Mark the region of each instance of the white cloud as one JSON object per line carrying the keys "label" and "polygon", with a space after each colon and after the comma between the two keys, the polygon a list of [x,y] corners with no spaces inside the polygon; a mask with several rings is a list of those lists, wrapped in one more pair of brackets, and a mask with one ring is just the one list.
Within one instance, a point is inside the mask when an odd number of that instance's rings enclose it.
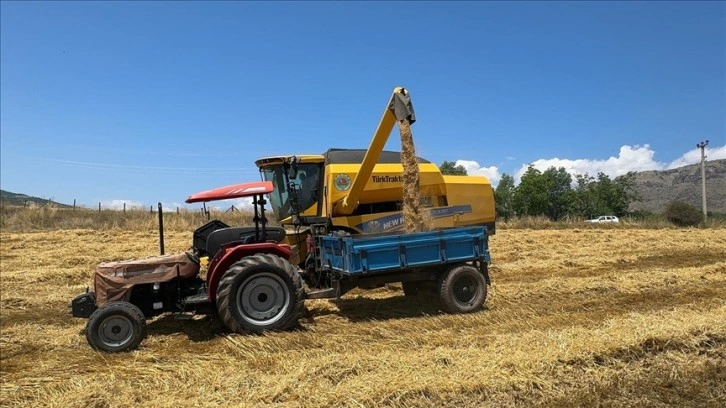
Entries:
{"label": "white cloud", "polygon": [[214,205],[207,204],[208,208],[213,208],[220,211],[225,211],[229,210],[234,206],[238,210],[243,210],[245,211],[254,209],[252,201],[253,201],[253,197],[244,197],[242,198],[231,199],[225,200],[215,201]]}
{"label": "white cloud", "polygon": [[[669,163],[655,160],[655,152],[650,146],[646,145],[623,145],[620,149],[618,155],[601,160],[593,159],[569,159],[561,158],[539,159],[531,163],[537,170],[544,171],[550,167],[563,168],[572,175],[586,173],[595,177],[599,172],[606,174],[612,178],[623,175],[630,171],[666,170],[700,162],[700,148],[695,148],[687,152],[680,157]],[[470,175],[483,175],[489,177],[495,187],[501,178],[501,174],[498,168],[494,166],[488,167],[481,167],[476,161],[464,160],[457,160],[455,164],[463,166]],[[726,145],[706,148],[707,160],[726,159]],[[521,177],[528,168],[528,164],[523,164],[513,175],[517,185]]]}
{"label": "white cloud", "polygon": [[116,199],[111,200],[103,201],[100,202],[102,209],[120,210],[124,210],[124,205],[127,210],[132,209],[145,208],[144,204],[141,202],[130,200]]}
{"label": "white cloud", "polygon": [[[700,148],[694,148],[672,162],[666,167],[669,169],[680,167],[691,164],[700,163],[701,157]],[[713,148],[706,147],[705,152],[706,160],[713,160],[726,159],[726,145]]]}
{"label": "white cloud", "polygon": [[249,210],[253,210],[253,198],[251,197],[243,197],[245,198],[241,198],[230,200],[232,205],[233,205],[238,209]]}
{"label": "white cloud", "polygon": [[485,167],[481,167],[478,162],[474,161],[466,160],[458,160],[455,162],[455,166],[461,165],[467,170],[467,174],[473,176],[484,176],[488,178],[492,184],[492,185],[496,186],[501,178],[501,174],[496,166]]}
{"label": "white cloud", "polygon": [[[655,152],[651,149],[649,145],[639,146],[633,146],[625,145],[620,148],[618,156],[612,156],[607,159],[602,160],[580,159],[563,159],[557,158],[537,160],[531,163],[537,170],[544,171],[550,167],[558,168],[563,167],[566,171],[572,175],[586,173],[592,176],[596,176],[600,172],[604,173],[612,177],[623,175],[630,171],[638,171],[659,170],[665,168],[665,164],[658,162],[654,159]],[[524,164],[515,174],[515,180],[518,182],[527,169],[528,164]]]}
{"label": "white cloud", "polygon": [[[178,207],[181,210],[185,209],[188,210],[191,208],[188,205],[177,202],[170,202],[172,203],[165,202],[161,202],[162,206],[162,210],[165,214],[166,213],[176,212]],[[158,204],[157,204],[153,206],[155,211],[159,210],[158,209]]]}

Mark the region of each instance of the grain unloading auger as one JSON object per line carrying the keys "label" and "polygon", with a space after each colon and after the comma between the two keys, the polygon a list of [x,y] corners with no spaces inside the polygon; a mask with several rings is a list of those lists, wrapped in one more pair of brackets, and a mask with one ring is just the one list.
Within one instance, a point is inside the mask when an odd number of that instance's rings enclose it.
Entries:
{"label": "grain unloading auger", "polygon": [[[323,201],[332,205],[333,211],[324,216],[305,214],[303,176],[308,160],[292,157],[262,168],[263,173],[269,169],[271,177],[260,182],[231,185],[191,195],[185,202],[194,203],[250,197],[254,208],[254,226],[232,227],[218,220],[212,220],[195,230],[191,249],[182,253],[103,263],[96,268],[92,290],[73,298],[70,311],[74,317],[88,318],[85,332],[88,343],[96,350],[115,352],[135,349],[146,335],[146,319],[166,313],[217,314],[230,331],[238,333],[253,333],[288,329],[297,324],[306,299],[337,298],[355,288],[373,288],[389,283],[402,282],[406,296],[425,291],[438,298],[442,309],[450,313],[468,313],[479,309],[487,298],[489,252],[488,245],[489,230],[486,225],[473,225],[404,234],[393,228],[379,234],[351,234],[340,228],[334,214],[350,214],[349,219],[360,217],[356,213],[371,197],[366,194],[369,177],[375,177],[384,144],[396,120],[413,122],[413,111],[405,89],[396,88],[369,149],[359,164],[358,177],[346,188],[338,187],[339,192],[352,191],[335,200]],[[267,196],[271,196],[273,210],[278,216],[283,197],[290,207],[289,218],[294,227],[308,226],[303,242],[299,230],[291,235],[284,227],[269,227],[266,212]],[[320,188],[339,182],[331,171]],[[319,171],[324,167],[322,162],[314,165]],[[384,188],[383,196],[390,197],[391,192]],[[308,254],[302,263],[301,252]],[[401,202],[401,188],[396,202]]]}

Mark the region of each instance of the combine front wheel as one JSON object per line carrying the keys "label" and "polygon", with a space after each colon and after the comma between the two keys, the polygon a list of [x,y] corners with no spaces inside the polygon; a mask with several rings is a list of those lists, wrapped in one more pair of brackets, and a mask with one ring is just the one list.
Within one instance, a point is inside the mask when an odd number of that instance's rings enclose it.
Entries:
{"label": "combine front wheel", "polygon": [[256,333],[268,330],[286,330],[296,323],[303,309],[304,295],[302,281],[294,266],[281,257],[270,254],[257,254],[242,259],[231,266],[225,273],[220,282],[217,294],[217,307],[221,319],[230,330],[238,333],[251,332]]}

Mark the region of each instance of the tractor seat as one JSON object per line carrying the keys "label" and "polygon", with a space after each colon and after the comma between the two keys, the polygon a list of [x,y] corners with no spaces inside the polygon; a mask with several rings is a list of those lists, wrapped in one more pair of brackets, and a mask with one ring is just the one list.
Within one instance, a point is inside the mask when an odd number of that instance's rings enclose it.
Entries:
{"label": "tractor seat", "polygon": [[266,227],[267,236],[265,241],[255,241],[255,227],[228,227],[215,230],[208,235],[206,243],[206,252],[210,257],[215,255],[221,249],[222,245],[234,242],[239,242],[243,244],[247,244],[259,242],[280,242],[285,238],[286,234],[285,229],[281,227]]}

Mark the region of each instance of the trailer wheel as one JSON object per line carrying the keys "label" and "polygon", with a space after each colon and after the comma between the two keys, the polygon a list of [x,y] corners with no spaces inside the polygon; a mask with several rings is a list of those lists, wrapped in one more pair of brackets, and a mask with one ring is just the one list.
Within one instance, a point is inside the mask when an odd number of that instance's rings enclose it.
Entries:
{"label": "trailer wheel", "polygon": [[106,304],[94,311],[87,322],[85,333],[89,345],[95,350],[110,352],[124,352],[137,348],[144,338],[146,331],[146,324],[144,315],[138,307],[131,303],[123,301],[114,301]]}
{"label": "trailer wheel", "polygon": [[225,272],[218,287],[216,304],[221,319],[230,330],[237,333],[251,332],[256,333],[265,331],[286,330],[295,325],[302,312],[304,304],[304,291],[301,277],[293,265],[281,257],[270,254],[257,254],[242,259],[234,264]]}
{"label": "trailer wheel", "polygon": [[442,276],[439,283],[439,299],[443,310],[448,313],[470,313],[480,308],[486,300],[487,294],[487,286],[483,275],[475,267],[468,265],[460,265],[452,268],[445,272]]}

